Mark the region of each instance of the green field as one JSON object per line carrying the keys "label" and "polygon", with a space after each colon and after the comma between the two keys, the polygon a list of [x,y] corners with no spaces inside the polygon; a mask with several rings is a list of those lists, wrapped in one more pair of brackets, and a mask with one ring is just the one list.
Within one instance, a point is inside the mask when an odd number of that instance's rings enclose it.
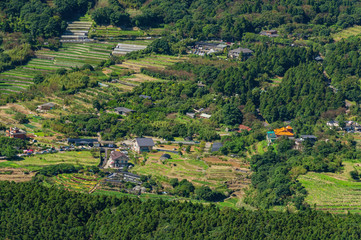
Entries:
{"label": "green field", "polygon": [[350,162],[344,162],[344,169],[342,173],[318,173],[310,172],[305,175],[299,177],[299,180],[306,189],[309,195],[306,198],[306,202],[317,209],[327,211],[334,213],[347,213],[347,211],[354,213],[361,213],[361,183],[350,179],[349,172],[354,169],[355,164]]}
{"label": "green field", "polygon": [[342,39],[361,34],[361,26],[354,26],[345,29],[337,33],[332,35],[333,39],[336,41],[340,41]]}
{"label": "green field", "polygon": [[35,156],[26,157],[22,160],[16,161],[6,161],[0,162],[0,168],[5,167],[18,167],[25,168],[29,170],[38,170],[45,166],[50,165],[65,163],[77,165],[99,165],[99,159],[93,157],[89,151],[69,151],[67,152],[63,152],[34,155]]}

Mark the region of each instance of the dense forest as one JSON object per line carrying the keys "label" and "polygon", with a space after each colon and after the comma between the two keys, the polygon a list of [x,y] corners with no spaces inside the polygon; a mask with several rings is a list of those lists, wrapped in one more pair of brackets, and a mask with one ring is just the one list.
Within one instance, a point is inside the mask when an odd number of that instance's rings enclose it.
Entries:
{"label": "dense forest", "polygon": [[235,210],[227,208],[219,209],[213,205],[193,204],[189,202],[177,202],[148,200],[143,202],[137,199],[97,196],[66,191],[55,188],[48,188],[32,183],[20,183],[0,182],[0,237],[4,239],[87,239],[91,238],[98,239],[229,239],[259,239],[263,238],[280,239],[288,239],[292,234],[292,239],[327,239],[331,238],[340,239],[357,239],[361,238],[360,217],[356,215],[334,216],[330,214],[308,210],[294,214],[277,212],[259,211],[250,211],[243,209]]}

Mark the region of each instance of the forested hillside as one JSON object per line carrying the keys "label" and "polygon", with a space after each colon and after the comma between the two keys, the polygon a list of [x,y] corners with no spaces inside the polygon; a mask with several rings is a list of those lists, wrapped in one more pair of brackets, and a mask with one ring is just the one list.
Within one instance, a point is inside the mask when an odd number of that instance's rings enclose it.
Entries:
{"label": "forested hillside", "polygon": [[361,235],[361,227],[354,222],[361,222],[360,216],[352,215],[338,217],[323,213],[309,210],[295,214],[260,211],[254,211],[225,209],[221,210],[212,205],[207,206],[185,202],[154,201],[150,200],[143,202],[137,199],[96,196],[88,195],[51,188],[47,188],[31,183],[24,183],[20,184],[5,182],[0,182],[0,189],[0,236],[4,239],[87,239],[91,238],[98,239],[230,239],[288,239],[292,234],[292,239],[327,239],[331,238],[350,239],[359,239]]}

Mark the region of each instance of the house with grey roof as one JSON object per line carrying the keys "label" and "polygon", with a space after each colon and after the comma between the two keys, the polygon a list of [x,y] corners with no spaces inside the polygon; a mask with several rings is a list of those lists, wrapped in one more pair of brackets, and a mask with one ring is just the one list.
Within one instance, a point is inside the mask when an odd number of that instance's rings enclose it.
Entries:
{"label": "house with grey roof", "polygon": [[217,142],[213,143],[213,144],[211,148],[211,152],[215,152],[219,151],[222,146],[223,148],[223,144],[220,142]]}
{"label": "house with grey roof", "polygon": [[234,59],[239,58],[241,57],[243,61],[247,59],[253,55],[253,51],[249,49],[245,48],[240,48],[242,47],[235,49],[229,51],[228,56],[229,58],[233,58]]}
{"label": "house with grey roof", "polygon": [[150,152],[152,151],[155,144],[154,143],[153,139],[149,138],[135,138],[133,146],[134,151],[138,153],[146,152]]}
{"label": "house with grey roof", "polygon": [[123,167],[128,165],[129,158],[125,153],[120,151],[115,150],[110,153],[109,164],[110,167],[115,168]]}
{"label": "house with grey roof", "polygon": [[126,116],[133,112],[135,112],[134,110],[123,107],[118,107],[114,109],[114,111],[121,115]]}
{"label": "house with grey roof", "polygon": [[142,94],[138,96],[141,98],[152,100],[152,97],[150,96],[144,95]]}
{"label": "house with grey roof", "polygon": [[50,102],[48,103],[46,103],[38,106],[36,110],[39,111],[47,111],[53,109],[55,106],[55,104]]}

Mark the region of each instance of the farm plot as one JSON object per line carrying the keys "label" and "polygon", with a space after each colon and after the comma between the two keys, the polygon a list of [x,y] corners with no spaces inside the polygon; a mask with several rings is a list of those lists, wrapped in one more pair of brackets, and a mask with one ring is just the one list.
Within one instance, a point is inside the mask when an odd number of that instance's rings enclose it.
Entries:
{"label": "farm plot", "polygon": [[64,43],[62,48],[58,51],[40,50],[35,53],[38,57],[30,60],[26,65],[7,71],[0,73],[0,86],[1,94],[6,94],[16,92],[20,92],[28,88],[33,84],[33,79],[36,75],[50,73],[48,72],[53,72],[60,68],[65,68],[69,69],[76,66],[80,67],[86,64],[97,65],[103,60],[107,60],[115,44],[111,43],[85,43],[81,44],[71,43]]}
{"label": "farm plot", "polygon": [[223,166],[214,165],[210,166],[206,161],[193,159],[189,159],[181,157],[177,154],[169,153],[173,158],[163,161],[159,160],[160,156],[165,152],[150,153],[144,165],[138,163],[133,169],[137,174],[152,175],[162,180],[166,181],[171,178],[186,179],[193,182],[196,185],[207,185],[213,187],[217,187],[224,186],[224,181],[233,181],[237,179],[241,173],[237,172],[235,168],[231,164]]}
{"label": "farm plot", "polygon": [[184,60],[184,58],[172,57],[173,56],[157,55],[155,56],[150,56],[136,60],[127,60],[120,64],[115,65],[105,69],[103,72],[108,75],[112,75],[117,74],[121,75],[125,73],[130,73],[130,75],[124,76],[119,79],[118,83],[111,84],[112,86],[120,88],[126,91],[132,90],[133,87],[138,85],[143,82],[154,81],[167,81],[165,80],[151,77],[141,73],[141,68],[151,68],[164,69],[169,66],[171,66],[176,63]]}
{"label": "farm plot", "polygon": [[350,36],[355,36],[361,34],[361,26],[354,26],[345,29],[337,33],[332,35],[332,36],[335,41],[339,41],[345,38],[352,37]]}
{"label": "farm plot", "polygon": [[52,178],[52,180],[55,184],[63,186],[65,189],[83,192],[89,192],[93,190],[96,186],[98,182],[101,178],[95,175],[91,175],[91,176],[80,173],[76,173],[74,174],[60,174]]}
{"label": "farm plot", "polygon": [[308,193],[305,201],[318,210],[328,211],[334,213],[339,213],[343,214],[348,212],[361,214],[361,182],[357,182],[350,179],[349,172],[355,168],[358,165],[350,162],[345,162],[345,168],[344,172],[339,174],[327,173],[318,173],[310,172],[305,175],[299,177],[299,180],[306,189]]}
{"label": "farm plot", "polygon": [[151,37],[155,37],[160,36],[163,30],[163,28],[155,28],[147,30],[142,30],[138,28],[128,29],[123,29],[118,27],[108,26],[98,26],[90,30],[89,36],[90,38],[105,39],[113,39],[111,40],[118,39],[118,40],[125,39],[137,39],[135,38],[145,39]]}
{"label": "farm plot", "polygon": [[25,169],[15,168],[0,168],[0,181],[8,181],[21,182],[30,181],[31,179],[35,174],[34,172],[29,172],[29,171]]}

